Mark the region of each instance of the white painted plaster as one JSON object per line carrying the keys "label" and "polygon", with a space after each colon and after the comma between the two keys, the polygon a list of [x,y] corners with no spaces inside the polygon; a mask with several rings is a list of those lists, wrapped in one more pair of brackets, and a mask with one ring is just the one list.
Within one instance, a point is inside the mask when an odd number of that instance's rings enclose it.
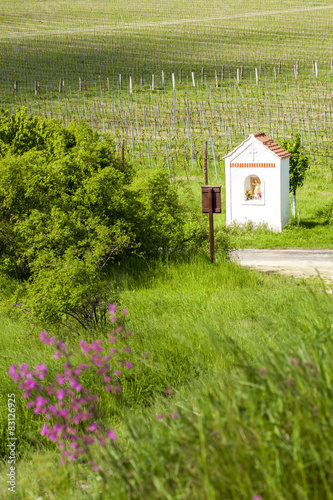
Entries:
{"label": "white painted plaster", "polygon": [[[226,199],[226,221],[228,225],[235,222],[243,224],[251,221],[255,224],[266,223],[272,230],[282,231],[283,227],[289,220],[289,158],[282,159],[251,134],[246,140],[225,157]],[[261,180],[262,194],[261,200],[246,200],[245,194],[246,188],[245,180],[250,176],[257,176]],[[230,167],[231,163],[250,164],[250,167]],[[275,164],[275,168],[264,168],[257,165],[261,163]]]}

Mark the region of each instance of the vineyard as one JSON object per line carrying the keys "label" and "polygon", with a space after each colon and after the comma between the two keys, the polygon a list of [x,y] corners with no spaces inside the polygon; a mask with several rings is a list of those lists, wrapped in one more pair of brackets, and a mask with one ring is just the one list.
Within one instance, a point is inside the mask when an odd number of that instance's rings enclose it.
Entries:
{"label": "vineyard", "polygon": [[208,142],[211,176],[222,177],[223,156],[250,133],[262,130],[278,141],[298,131],[317,166],[329,155],[333,116],[333,64],[332,29],[333,5],[326,0],[306,2],[284,0],[278,3],[268,0],[259,5],[237,1],[220,2],[212,0],[201,3],[172,1],[166,10],[163,2],[133,2],[125,6],[120,0],[109,2],[32,2],[10,4],[1,0],[0,105],[11,112],[24,106],[32,113],[56,118],[66,124],[83,119],[100,131],[114,135],[118,149],[123,138],[127,156],[143,168],[161,165],[169,169],[170,177],[198,174],[202,166],[203,143]]}
{"label": "vineyard", "polygon": [[[333,236],[333,2],[327,0],[154,0],[0,0],[0,370],[2,374],[0,396],[0,499],[150,499],[320,500],[333,499],[332,380],[332,286],[319,276],[303,279],[249,269],[232,260],[233,249],[331,249]],[[226,225],[225,155],[258,130],[293,147],[291,186],[293,205],[290,221],[281,232],[250,220]],[[279,168],[268,189],[255,174],[242,181],[245,210],[256,203],[269,212],[268,199],[283,200],[288,213],[288,175]],[[215,260],[208,259],[208,215],[202,211],[201,184],[221,184],[221,209],[214,217]]]}

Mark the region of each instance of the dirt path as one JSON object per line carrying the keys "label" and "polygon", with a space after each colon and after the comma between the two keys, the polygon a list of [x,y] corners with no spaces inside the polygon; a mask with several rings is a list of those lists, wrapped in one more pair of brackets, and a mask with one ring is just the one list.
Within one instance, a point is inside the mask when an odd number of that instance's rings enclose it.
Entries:
{"label": "dirt path", "polygon": [[244,249],[242,250],[236,250],[233,255],[233,260],[237,261],[243,266],[267,272],[277,272],[298,277],[308,277],[320,275],[325,281],[333,282],[333,250],[275,249]]}
{"label": "dirt path", "polygon": [[149,22],[132,22],[113,25],[109,25],[105,24],[88,27],[70,28],[62,27],[64,28],[26,31],[6,31],[6,27],[2,27],[0,34],[0,39],[11,38],[19,38],[32,37],[38,35],[50,35],[92,32],[96,32],[100,31],[109,32],[135,28],[139,29],[159,27],[161,26],[174,25],[203,22],[210,22],[214,21],[257,17],[272,16],[279,14],[286,14],[300,12],[329,10],[333,10],[333,4],[325,6],[320,6],[304,7],[289,9],[283,9],[264,11],[250,12],[221,16],[195,19],[191,18],[183,19],[172,19],[163,21]]}

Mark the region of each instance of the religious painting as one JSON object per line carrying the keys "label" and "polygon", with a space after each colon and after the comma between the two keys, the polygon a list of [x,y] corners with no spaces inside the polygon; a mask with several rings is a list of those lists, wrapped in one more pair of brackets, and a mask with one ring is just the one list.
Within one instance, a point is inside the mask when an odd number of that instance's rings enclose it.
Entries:
{"label": "religious painting", "polygon": [[245,183],[245,201],[262,201],[262,184],[261,180],[258,176],[252,175],[251,175],[246,178]]}

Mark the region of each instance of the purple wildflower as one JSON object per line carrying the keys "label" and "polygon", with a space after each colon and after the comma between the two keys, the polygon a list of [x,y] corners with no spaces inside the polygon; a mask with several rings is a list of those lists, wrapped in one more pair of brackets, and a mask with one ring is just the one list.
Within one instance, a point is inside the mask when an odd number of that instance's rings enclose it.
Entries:
{"label": "purple wildflower", "polygon": [[107,430],[107,435],[109,439],[113,441],[117,440],[117,436],[116,435],[113,431],[109,430],[108,432]]}
{"label": "purple wildflower", "polygon": [[109,311],[111,315],[114,315],[117,309],[117,306],[114,304],[110,304],[109,307]]}

